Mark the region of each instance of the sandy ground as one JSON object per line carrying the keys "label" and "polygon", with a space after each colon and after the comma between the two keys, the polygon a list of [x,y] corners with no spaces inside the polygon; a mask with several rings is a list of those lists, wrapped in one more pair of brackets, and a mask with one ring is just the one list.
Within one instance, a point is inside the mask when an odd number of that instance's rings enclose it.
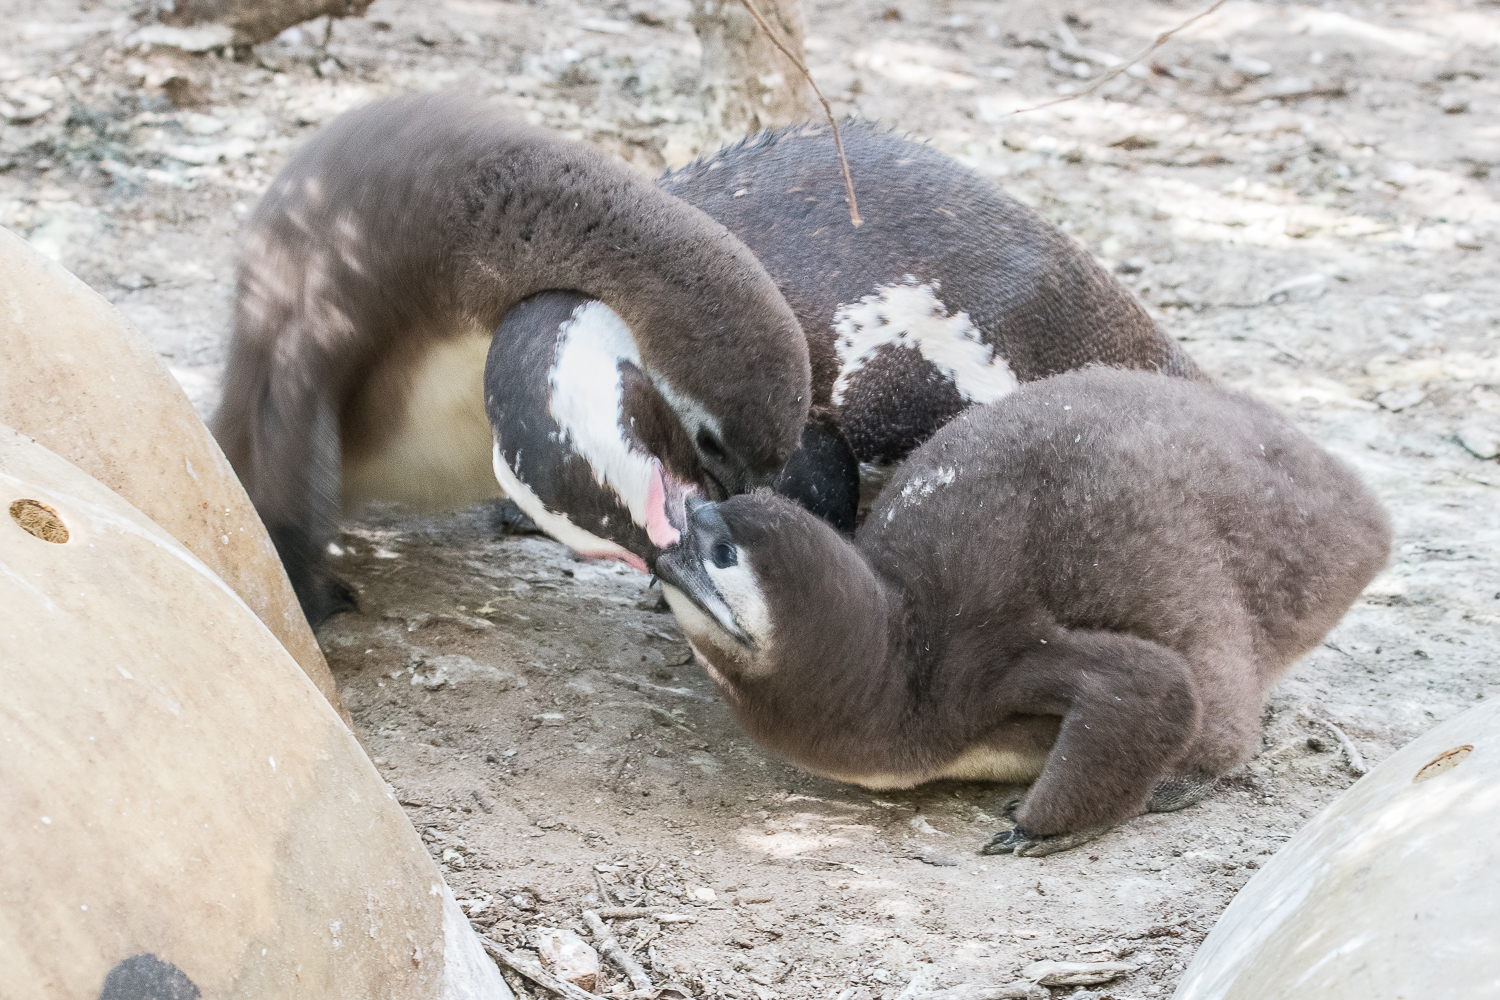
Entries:
{"label": "sandy ground", "polygon": [[[1499,9],[1479,3],[1229,4],[1098,94],[1026,115],[1006,113],[1075,88],[1199,6],[1126,0],[1108,5],[807,1],[810,62],[838,109],[920,134],[1040,209],[1107,262],[1210,372],[1281,406],[1302,428],[1360,469],[1388,504],[1398,530],[1394,561],[1336,631],[1277,688],[1265,715],[1265,751],[1190,811],[1139,818],[1085,848],[1042,860],[978,856],[1010,788],[952,783],[881,796],[808,776],[759,752],[739,731],[640,574],[578,561],[546,539],[497,537],[486,509],[427,519],[376,509],[349,527],[339,564],[359,589],[364,613],[336,618],[320,635],[365,742],[480,927],[514,947],[539,926],[577,926],[583,905],[666,904],[694,922],[631,921],[618,929],[659,981],[674,980],[697,996],[883,998],[961,983],[1008,983],[1034,959],[1126,959],[1140,968],[1100,990],[1118,998],[1165,996],[1232,893],[1307,819],[1355,779],[1324,718],[1373,761],[1479,699],[1499,696],[1500,465],[1475,456],[1500,429],[1500,300],[1493,279],[1500,253]],[[211,408],[227,329],[238,229],[287,153],[338,111],[385,92],[455,86],[490,95],[523,115],[615,152],[651,175],[712,145],[696,116],[696,45],[682,0],[604,3],[377,0],[366,18],[263,45],[249,64],[129,46],[126,3],[2,0],[0,90],[0,219],[110,297],[153,341],[201,410]]]}

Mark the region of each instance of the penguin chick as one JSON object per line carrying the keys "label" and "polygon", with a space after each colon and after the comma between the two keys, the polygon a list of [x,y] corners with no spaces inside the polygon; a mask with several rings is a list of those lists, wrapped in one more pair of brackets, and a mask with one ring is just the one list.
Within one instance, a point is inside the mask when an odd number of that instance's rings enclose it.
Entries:
{"label": "penguin chick", "polygon": [[1045,854],[1081,843],[1144,809],[1169,810],[1191,804],[1220,776],[1249,758],[1257,746],[1263,697],[1293,662],[1319,643],[1387,560],[1391,535],[1386,513],[1357,476],[1266,405],[1212,385],[1139,372],[1094,367],[1028,384],[996,404],[968,409],[913,453],[886,486],[852,544],[806,511],[764,489],[719,503],[689,501],[681,541],[657,560],[666,595],[702,663],[752,738],[813,772],[872,788],[904,788],[941,778],[1033,783],[1015,813],[1015,828],[998,834],[985,853]]}

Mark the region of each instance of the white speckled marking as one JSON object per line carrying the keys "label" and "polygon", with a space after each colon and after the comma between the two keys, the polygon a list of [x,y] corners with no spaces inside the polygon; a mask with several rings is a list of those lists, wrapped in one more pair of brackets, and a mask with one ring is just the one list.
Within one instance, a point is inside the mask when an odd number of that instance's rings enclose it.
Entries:
{"label": "white speckled marking", "polygon": [[955,382],[961,396],[968,402],[989,403],[1013,392],[1020,385],[1004,358],[996,356],[992,348],[981,341],[978,330],[964,311],[949,315],[946,306],[936,297],[937,284],[918,283],[910,274],[903,283],[880,286],[874,294],[865,296],[857,303],[839,306],[834,318],[835,344],[841,366],[831,394],[835,405],[842,405],[850,377],[867,363],[884,344],[913,348]]}

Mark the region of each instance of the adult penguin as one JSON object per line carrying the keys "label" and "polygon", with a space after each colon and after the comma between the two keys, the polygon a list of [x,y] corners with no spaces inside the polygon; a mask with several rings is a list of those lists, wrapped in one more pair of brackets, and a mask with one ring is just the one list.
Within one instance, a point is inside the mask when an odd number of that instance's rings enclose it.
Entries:
{"label": "adult penguin", "polygon": [[[1176,343],[1159,329],[1139,303],[1081,247],[1032,210],[941,152],[868,122],[848,122],[841,130],[865,223],[852,227],[830,128],[799,125],[759,134],[661,178],[660,187],[722,223],[755,253],[798,318],[807,339],[812,375],[812,415],[776,488],[848,533],[855,527],[861,465],[876,480],[968,405],[994,403],[1023,383],[1094,364],[1206,378]],[[544,529],[583,553],[633,559],[651,556],[645,496],[617,486],[609,457],[622,446],[575,432],[580,395],[607,409],[618,409],[628,390],[622,381],[584,389],[583,370],[608,364],[608,306],[573,292],[539,295],[511,312],[496,335],[486,376],[486,400],[496,439],[495,471],[506,493]],[[751,372],[726,366],[719,368],[722,391],[730,391]]]}
{"label": "adult penguin", "polygon": [[630,384],[619,414],[602,418],[632,428],[626,450],[657,487],[680,480],[717,497],[769,482],[798,443],[810,400],[808,347],[791,309],[745,244],[700,211],[589,147],[508,120],[493,106],[445,93],[381,101],[343,115],[314,137],[282,170],[252,216],[241,260],[232,341],[214,431],[272,536],[308,618],[315,625],[353,600],[324,562],[342,506],[380,497],[428,508],[470,503],[496,494],[481,379],[486,357],[504,367],[490,345],[501,320],[519,303],[542,290],[574,290],[610,311],[615,376]]}

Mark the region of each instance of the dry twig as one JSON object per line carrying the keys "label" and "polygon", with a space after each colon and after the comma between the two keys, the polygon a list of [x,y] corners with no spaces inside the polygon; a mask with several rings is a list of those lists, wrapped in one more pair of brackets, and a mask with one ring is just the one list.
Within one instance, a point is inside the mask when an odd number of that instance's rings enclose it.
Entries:
{"label": "dry twig", "polygon": [[1212,5],[1172,28],[1159,34],[1150,44],[1133,58],[1118,64],[1102,75],[1093,80],[1079,91],[1031,107],[1018,109],[1010,114],[1019,114],[1039,110],[1082,97],[1092,92],[1126,71],[1144,59],[1161,46],[1174,35],[1215,11],[1228,0],[1216,0]]}
{"label": "dry twig", "polygon": [[1369,769],[1362,755],[1350,739],[1341,728],[1328,719],[1308,711],[1308,716],[1325,727],[1335,736],[1344,752],[1350,770],[1361,776],[1367,773]]}
{"label": "dry twig", "polygon": [[515,971],[540,986],[569,1000],[599,1000],[596,995],[545,971],[539,962],[510,951],[490,940],[481,936],[479,940],[485,949],[498,963]]}
{"label": "dry twig", "polygon": [[666,906],[626,906],[624,907],[605,907],[595,908],[592,912],[604,920],[631,919],[673,912],[673,908]]}
{"label": "dry twig", "polygon": [[626,975],[635,991],[640,992],[648,992],[653,989],[653,985],[643,968],[627,954],[609,928],[594,911],[585,909],[582,914],[585,923],[594,937],[599,952],[608,960],[614,963]]}
{"label": "dry twig", "polygon": [[851,224],[856,227],[862,225],[862,219],[859,214],[851,175],[838,128],[829,104],[801,59],[789,50],[779,39],[750,0],[741,0],[742,4],[776,47],[793,63],[806,79],[821,103],[832,129],[845,184],[850,210]]}

